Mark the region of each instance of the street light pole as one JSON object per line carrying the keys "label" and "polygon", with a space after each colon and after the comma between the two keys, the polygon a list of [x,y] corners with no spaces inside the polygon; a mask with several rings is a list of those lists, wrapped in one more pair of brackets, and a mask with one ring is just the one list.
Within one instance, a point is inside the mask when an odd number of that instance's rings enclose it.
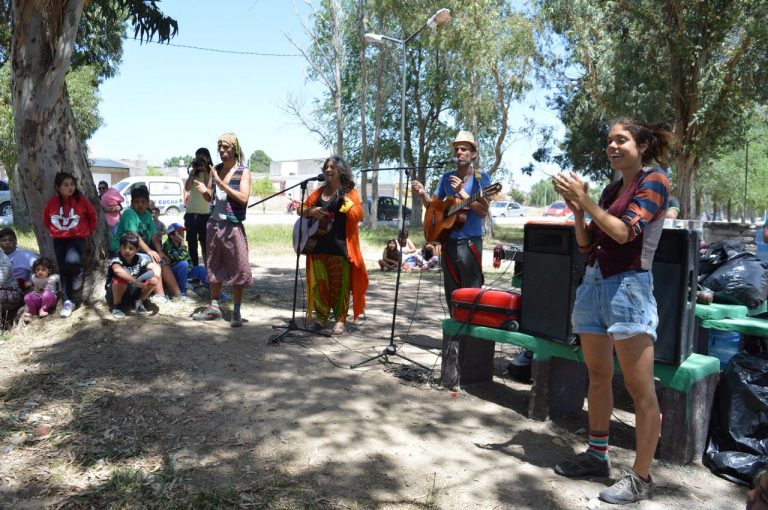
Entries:
{"label": "street light pole", "polygon": [[400,45],[401,49],[401,115],[400,138],[400,154],[399,165],[400,167],[398,181],[398,198],[399,202],[398,213],[398,230],[402,229],[404,223],[403,212],[403,180],[405,164],[405,127],[406,97],[406,52],[407,44],[419,34],[423,29],[428,27],[432,29],[439,26],[447,25],[451,20],[450,9],[442,8],[437,11],[418,29],[405,39],[399,39],[374,33],[365,33],[365,40],[370,43],[381,44],[385,41],[393,42]]}

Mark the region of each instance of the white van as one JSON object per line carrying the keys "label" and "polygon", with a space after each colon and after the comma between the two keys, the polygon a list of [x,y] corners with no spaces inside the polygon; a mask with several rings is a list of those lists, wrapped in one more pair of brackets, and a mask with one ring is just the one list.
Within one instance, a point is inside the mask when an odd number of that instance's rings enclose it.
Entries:
{"label": "white van", "polygon": [[180,178],[160,176],[141,176],[139,177],[128,177],[116,183],[113,187],[123,195],[124,199],[124,207],[130,207],[131,197],[131,191],[139,187],[144,186],[148,188],[151,201],[152,199],[162,215],[177,215],[181,213],[185,210],[185,196],[184,183]]}

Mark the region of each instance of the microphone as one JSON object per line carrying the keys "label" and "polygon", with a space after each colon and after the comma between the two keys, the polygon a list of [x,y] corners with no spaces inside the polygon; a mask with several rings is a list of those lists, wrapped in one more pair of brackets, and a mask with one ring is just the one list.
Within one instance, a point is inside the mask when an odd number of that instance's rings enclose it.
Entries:
{"label": "microphone", "polygon": [[438,166],[445,166],[445,165],[458,163],[458,158],[454,158],[456,157],[447,160],[439,161],[435,164]]}
{"label": "microphone", "polygon": [[312,177],[305,180],[308,181],[315,181],[324,182],[326,179],[325,175],[322,172],[315,177]]}

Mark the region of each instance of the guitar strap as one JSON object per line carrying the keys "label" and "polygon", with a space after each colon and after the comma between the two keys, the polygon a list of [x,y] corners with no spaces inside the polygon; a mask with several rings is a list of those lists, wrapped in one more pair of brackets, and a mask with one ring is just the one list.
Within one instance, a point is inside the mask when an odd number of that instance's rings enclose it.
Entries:
{"label": "guitar strap", "polygon": [[[482,257],[475,243],[470,240],[467,240],[466,244],[474,258],[480,273],[481,286],[484,285],[484,274],[482,270]],[[456,286],[460,286],[461,282],[453,260],[452,260],[447,251],[444,254],[446,268],[448,271],[450,277]]]}

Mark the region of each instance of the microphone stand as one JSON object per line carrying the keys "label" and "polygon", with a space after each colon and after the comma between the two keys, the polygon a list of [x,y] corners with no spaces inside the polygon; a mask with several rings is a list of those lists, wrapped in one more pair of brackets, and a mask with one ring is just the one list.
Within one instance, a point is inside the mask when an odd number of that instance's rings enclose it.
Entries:
{"label": "microphone stand", "polygon": [[[296,308],[299,267],[301,252],[303,230],[300,225],[297,225],[298,231],[295,249],[296,253],[296,259],[294,280],[293,293],[292,316],[285,326],[271,326],[275,329],[280,329],[285,328],[285,331],[270,337],[267,343],[274,344],[279,342],[281,338],[293,331],[301,331],[327,337],[331,336],[329,332],[315,331],[305,328],[299,327],[296,321]],[[299,222],[303,217],[303,211],[306,191],[308,182],[318,180],[318,176],[304,180],[290,187],[285,189],[249,206],[250,207],[254,206],[262,202],[296,187],[301,185],[301,199],[299,209]]]}
{"label": "microphone stand", "polygon": [[[397,351],[397,347],[394,342],[398,300],[401,274],[402,270],[402,246],[399,252],[397,274],[390,338],[389,343],[380,354],[371,357],[349,367],[352,369],[359,367],[373,361],[383,358],[385,362],[389,362],[388,356],[397,356],[415,365],[431,371],[432,369],[405,356]],[[405,203],[407,200],[411,170],[426,168],[443,168],[445,163],[434,166],[412,167],[401,167],[379,168],[364,169],[360,172],[365,172],[379,170],[405,170],[406,179],[404,201]],[[403,208],[404,204],[400,204],[400,216],[402,220],[398,237],[398,242],[405,234],[405,220],[402,216]]]}

